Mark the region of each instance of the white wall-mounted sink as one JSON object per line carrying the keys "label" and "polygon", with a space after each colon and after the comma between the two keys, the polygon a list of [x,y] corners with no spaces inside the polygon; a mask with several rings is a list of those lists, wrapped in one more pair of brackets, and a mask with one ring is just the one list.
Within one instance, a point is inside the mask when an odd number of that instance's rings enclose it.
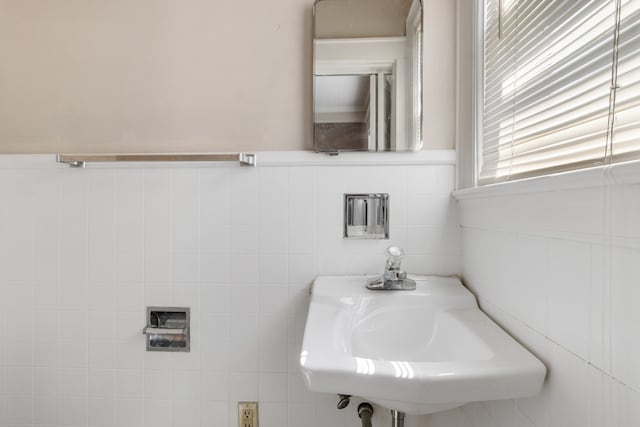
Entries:
{"label": "white wall-mounted sink", "polygon": [[312,286],[312,294],[300,358],[300,364],[308,388],[313,391],[357,395],[391,409],[413,414],[425,414],[453,408],[474,401],[517,398],[535,395],[540,391],[546,372],[544,365],[491,320],[479,309],[474,296],[456,279],[431,276],[409,276],[418,282],[415,291],[373,291],[365,288],[367,276],[317,277]]}

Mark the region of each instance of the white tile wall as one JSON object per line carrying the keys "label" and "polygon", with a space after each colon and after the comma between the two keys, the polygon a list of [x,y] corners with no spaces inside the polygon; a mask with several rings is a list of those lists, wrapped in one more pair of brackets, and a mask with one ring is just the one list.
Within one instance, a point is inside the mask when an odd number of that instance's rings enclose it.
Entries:
{"label": "white tile wall", "polygon": [[[392,243],[406,247],[408,270],[418,273],[460,273],[461,248],[456,206],[450,201],[454,169],[452,164],[413,166],[295,166],[244,168],[234,166],[69,169],[65,167],[22,167],[21,158],[14,167],[5,159],[0,175],[0,426],[133,426],[218,427],[236,425],[236,401],[259,400],[262,427],[344,427],[358,424],[355,405],[338,413],[335,396],[309,394],[296,367],[308,302],[307,286],[317,274],[377,273],[384,266],[383,248]],[[344,192],[390,192],[391,201],[391,241],[348,241],[342,239],[342,201]],[[142,330],[146,305],[186,305],[192,308],[192,352],[174,354],[145,352]],[[377,426],[391,422],[385,410],[375,414]],[[408,418],[407,426],[426,425],[423,418]]]}
{"label": "white tile wall", "polygon": [[465,199],[460,202],[463,239],[463,275],[466,283],[479,297],[483,309],[541,359],[548,366],[548,375],[543,392],[532,398],[513,401],[477,403],[433,417],[431,427],[573,427],[581,426],[604,427],[634,427],[639,425],[640,385],[640,311],[637,306],[640,299],[640,244],[638,228],[640,185],[618,183],[603,176],[601,185],[585,189],[557,190],[515,195]]}

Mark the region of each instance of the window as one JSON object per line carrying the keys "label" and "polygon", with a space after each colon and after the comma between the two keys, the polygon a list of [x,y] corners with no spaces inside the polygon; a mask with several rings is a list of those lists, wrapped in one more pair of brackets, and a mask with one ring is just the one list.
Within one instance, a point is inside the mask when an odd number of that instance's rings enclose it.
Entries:
{"label": "window", "polygon": [[484,0],[482,107],[482,130],[479,136],[479,184],[486,184],[599,165],[606,162],[640,158],[640,0],[542,1],[512,0]]}

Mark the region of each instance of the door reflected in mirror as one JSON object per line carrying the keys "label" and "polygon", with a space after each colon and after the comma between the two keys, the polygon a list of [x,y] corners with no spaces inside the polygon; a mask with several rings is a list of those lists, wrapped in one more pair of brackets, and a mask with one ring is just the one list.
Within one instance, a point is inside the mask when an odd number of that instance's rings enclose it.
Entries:
{"label": "door reflected in mirror", "polygon": [[418,151],[422,145],[422,9],[420,0],[318,0],[314,7],[314,52],[313,71],[314,144],[316,151],[327,152],[352,151]]}
{"label": "door reflected in mirror", "polygon": [[330,75],[314,77],[315,92],[317,96],[314,100],[314,106],[315,118],[314,129],[317,144],[331,151],[347,150],[354,151],[382,151],[389,150],[391,133],[391,74],[380,73],[365,75]]}

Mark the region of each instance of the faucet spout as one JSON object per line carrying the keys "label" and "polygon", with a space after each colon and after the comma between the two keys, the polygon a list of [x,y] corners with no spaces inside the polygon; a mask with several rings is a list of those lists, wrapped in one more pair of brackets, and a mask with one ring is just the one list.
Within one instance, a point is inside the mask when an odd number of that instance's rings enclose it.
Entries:
{"label": "faucet spout", "polygon": [[388,256],[385,266],[385,270],[383,274],[367,280],[366,288],[373,290],[414,290],[416,287],[415,281],[407,278],[407,273],[401,270],[401,264],[404,253],[401,248],[396,246],[389,246],[386,251]]}

